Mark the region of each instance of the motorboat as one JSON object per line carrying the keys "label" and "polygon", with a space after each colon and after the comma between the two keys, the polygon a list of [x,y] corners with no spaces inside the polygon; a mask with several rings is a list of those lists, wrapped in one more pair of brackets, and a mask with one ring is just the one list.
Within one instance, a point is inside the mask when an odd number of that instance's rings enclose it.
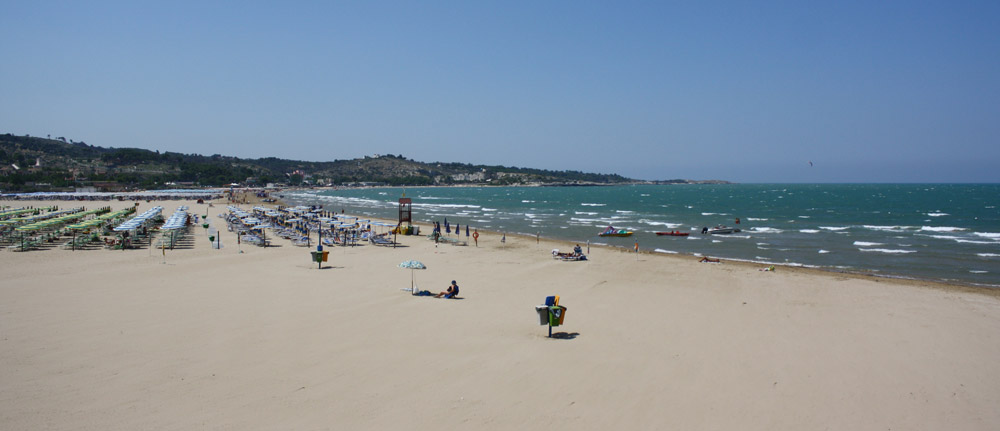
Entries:
{"label": "motorboat", "polygon": [[729,234],[741,232],[741,229],[737,228],[729,227],[723,225],[719,225],[702,232],[704,233],[713,234]]}
{"label": "motorboat", "polygon": [[622,229],[616,229],[612,226],[610,226],[606,229],[597,235],[603,237],[624,237],[631,236],[634,232]]}

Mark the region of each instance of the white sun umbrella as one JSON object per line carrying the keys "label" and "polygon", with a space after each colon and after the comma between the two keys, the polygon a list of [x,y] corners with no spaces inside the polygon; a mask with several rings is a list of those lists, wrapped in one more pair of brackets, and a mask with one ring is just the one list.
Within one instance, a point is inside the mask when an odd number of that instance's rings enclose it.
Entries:
{"label": "white sun umbrella", "polygon": [[411,269],[411,286],[410,290],[412,294],[417,294],[417,287],[415,281],[414,270],[421,269],[427,269],[427,266],[421,262],[416,260],[408,260],[403,262],[398,265],[401,268],[406,268]]}

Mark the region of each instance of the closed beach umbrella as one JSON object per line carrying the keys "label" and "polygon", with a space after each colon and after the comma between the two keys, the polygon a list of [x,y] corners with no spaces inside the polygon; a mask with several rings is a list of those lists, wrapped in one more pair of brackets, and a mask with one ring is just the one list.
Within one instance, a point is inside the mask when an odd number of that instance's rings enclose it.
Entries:
{"label": "closed beach umbrella", "polygon": [[466,228],[466,233],[465,231],[466,237],[468,237],[470,236],[469,229],[469,225],[467,225]]}
{"label": "closed beach umbrella", "polygon": [[426,265],[419,261],[413,260],[408,260],[403,262],[398,265],[401,268],[406,268],[411,269],[411,293],[416,293],[415,282],[414,270],[419,269],[427,269]]}

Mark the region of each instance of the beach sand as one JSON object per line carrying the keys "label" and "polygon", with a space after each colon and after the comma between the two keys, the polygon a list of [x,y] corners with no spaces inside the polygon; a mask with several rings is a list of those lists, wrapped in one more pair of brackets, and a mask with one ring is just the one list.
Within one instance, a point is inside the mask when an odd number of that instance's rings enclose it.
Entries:
{"label": "beach sand", "polygon": [[[163,204],[165,216],[184,203],[222,229],[222,249],[212,249],[202,226],[193,227],[193,247],[176,250],[48,250],[0,253],[0,430],[216,429],[689,429],[994,430],[1000,428],[1000,300],[991,292],[781,268],[765,273],[753,265],[699,263],[695,257],[630,253],[608,248],[592,248],[587,262],[563,262],[550,258],[553,247],[568,251],[573,244],[509,236],[503,246],[498,235],[482,231],[478,247],[438,245],[421,237],[399,237],[403,247],[327,247],[331,258],[322,270],[309,260],[309,250],[277,238],[269,249],[239,244],[217,216],[226,206],[171,201],[140,204],[139,211]],[[399,289],[410,287],[411,271],[396,266],[409,258],[423,261],[429,268],[413,273],[420,288],[440,292],[454,279],[462,287],[459,301],[413,296]],[[560,295],[567,312],[564,325],[553,329],[558,338],[549,338],[533,309],[549,295]],[[117,209],[133,203],[111,202]]]}

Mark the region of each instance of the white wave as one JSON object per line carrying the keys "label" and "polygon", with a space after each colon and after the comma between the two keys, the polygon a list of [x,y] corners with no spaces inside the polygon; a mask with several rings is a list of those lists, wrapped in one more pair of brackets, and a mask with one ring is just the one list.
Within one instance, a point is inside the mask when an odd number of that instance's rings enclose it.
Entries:
{"label": "white wave", "polygon": [[797,217],[803,219],[808,219],[812,217],[804,215],[803,215],[801,215],[799,216]]}
{"label": "white wave", "polygon": [[491,208],[487,208],[483,207],[481,210],[485,212],[490,212],[497,211],[497,209]]}
{"label": "white wave", "polygon": [[857,250],[864,252],[877,252],[889,254],[905,254],[914,253],[917,251],[913,250],[889,249],[870,249],[860,248]]}
{"label": "white wave", "polygon": [[863,247],[869,247],[885,245],[883,243],[857,241],[856,240],[853,244],[853,245]]}
{"label": "white wave", "polygon": [[1000,254],[994,253],[977,253],[978,256],[983,257],[1000,257]]}
{"label": "white wave", "polygon": [[807,233],[812,234],[818,233],[821,231],[814,229],[800,229],[799,232],[803,233]]}
{"label": "white wave", "polygon": [[956,242],[960,243],[975,244],[990,245],[995,244],[995,242],[987,241],[965,240],[967,239],[955,239]]}
{"label": "white wave", "polygon": [[973,234],[977,236],[988,238],[996,240],[1000,240],[1000,233],[984,232],[974,232]]}
{"label": "white wave", "polygon": [[934,217],[936,217],[947,216],[951,214],[940,212],[933,212],[931,213],[927,213],[927,216]]}
{"label": "white wave", "polygon": [[832,231],[842,231],[848,229],[848,227],[837,227],[821,226],[820,229]]}
{"label": "white wave", "polygon": [[751,218],[747,218],[747,220],[752,221],[767,221],[770,219],[766,218],[757,218],[749,217]]}
{"label": "white wave", "polygon": [[706,216],[716,215],[718,213],[708,212],[702,212],[701,215]]}
{"label": "white wave", "polygon": [[783,230],[775,228],[769,227],[754,227],[750,229],[750,230],[754,232],[763,233],[781,233],[784,231]]}
{"label": "white wave", "polygon": [[650,194],[641,194],[640,196],[646,197],[650,196]]}
{"label": "white wave", "polygon": [[682,226],[682,224],[655,221],[646,219],[640,219],[638,223],[644,223],[648,225],[655,226],[665,226],[669,228],[677,228]]}
{"label": "white wave", "polygon": [[584,206],[599,207],[603,207],[607,205],[608,204],[596,203],[582,203],[579,205]]}
{"label": "white wave", "polygon": [[634,211],[620,210],[616,210],[616,213],[623,214],[634,214]]}
{"label": "white wave", "polygon": [[821,249],[817,252],[820,254],[825,254],[830,253],[830,251],[822,249]]}
{"label": "white wave", "polygon": [[679,254],[677,253],[679,252],[675,251],[660,249],[655,249],[654,252],[668,254]]}
{"label": "white wave", "polygon": [[756,243],[756,245],[761,246],[771,245],[769,243],[763,242],[758,242],[760,243]]}
{"label": "white wave", "polygon": [[968,229],[957,227],[941,227],[921,226],[920,231],[943,232],[954,232],[967,230]]}
{"label": "white wave", "polygon": [[908,227],[904,226],[889,226],[867,225],[863,225],[864,228],[871,230],[881,231],[900,232],[904,231]]}
{"label": "white wave", "polygon": [[536,201],[532,200],[523,200],[520,202],[525,203],[536,203]]}
{"label": "white wave", "polygon": [[955,240],[959,240],[961,238],[960,237],[949,235],[921,235],[927,237],[939,239]]}
{"label": "white wave", "polygon": [[389,193],[385,192],[380,192],[377,194],[382,195],[386,195]]}
{"label": "white wave", "polygon": [[433,204],[417,203],[413,203],[411,206],[419,208],[432,208],[430,209],[439,208],[482,208],[478,205],[456,204]]}
{"label": "white wave", "polygon": [[713,243],[720,243],[723,241],[719,240],[712,240]]}
{"label": "white wave", "polygon": [[578,215],[598,215],[598,213],[596,212],[584,212],[576,211],[575,214]]}
{"label": "white wave", "polygon": [[988,271],[982,270],[969,270],[970,273],[979,274],[983,274],[988,273]]}

